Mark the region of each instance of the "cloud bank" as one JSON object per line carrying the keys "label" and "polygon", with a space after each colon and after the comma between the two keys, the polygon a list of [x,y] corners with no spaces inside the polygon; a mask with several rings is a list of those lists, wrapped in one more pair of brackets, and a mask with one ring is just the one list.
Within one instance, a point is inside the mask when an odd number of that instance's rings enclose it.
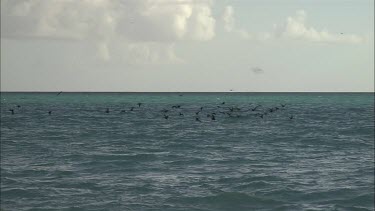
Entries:
{"label": "cloud bank", "polygon": [[[211,13],[213,2],[209,0],[142,0],[78,0],[2,0],[1,13],[1,37],[9,39],[64,39],[94,42],[97,47],[98,55],[105,61],[111,60],[113,51],[120,50],[120,54],[127,57],[127,61],[139,63],[173,63],[183,61],[174,54],[174,43],[183,40],[205,41],[210,40],[215,36],[215,20]],[[122,48],[112,48],[111,46],[118,44]],[[136,57],[137,59],[130,59]]]}
{"label": "cloud bank", "polygon": [[281,26],[276,26],[276,33],[279,37],[291,39],[303,40],[315,42],[339,43],[360,43],[364,41],[364,38],[358,35],[352,34],[340,34],[342,33],[337,34],[328,32],[324,30],[320,31],[311,26],[307,26],[306,22],[307,16],[306,12],[303,10],[298,10],[295,15],[287,18],[285,24]]}
{"label": "cloud bank", "polygon": [[284,23],[280,25],[274,23],[274,30],[270,32],[264,32],[260,33],[250,32],[246,29],[238,28],[235,24],[235,14],[234,10],[232,6],[229,5],[225,7],[221,18],[223,22],[224,28],[226,32],[235,34],[243,39],[247,40],[264,41],[272,39],[277,39],[300,40],[312,42],[337,43],[361,43],[365,41],[365,37],[353,34],[333,33],[323,30],[319,31],[313,27],[306,24],[307,15],[304,10],[298,10],[294,16],[287,17]]}

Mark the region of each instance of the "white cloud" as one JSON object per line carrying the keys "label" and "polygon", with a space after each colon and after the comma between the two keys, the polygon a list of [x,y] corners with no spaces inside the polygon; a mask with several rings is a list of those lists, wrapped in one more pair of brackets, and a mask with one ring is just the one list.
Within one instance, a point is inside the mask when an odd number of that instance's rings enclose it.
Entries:
{"label": "white cloud", "polygon": [[229,33],[232,33],[237,36],[244,40],[249,40],[264,41],[266,40],[271,39],[272,35],[269,33],[251,33],[247,30],[246,29],[237,27],[235,23],[236,23],[234,15],[234,8],[229,5],[224,8],[224,11],[221,17],[224,25],[224,30]]}
{"label": "white cloud", "polygon": [[235,20],[233,16],[234,12],[233,7],[229,5],[225,7],[222,17],[224,24],[224,28],[227,32],[231,32],[234,28],[235,24]]}
{"label": "white cloud", "polygon": [[282,26],[276,26],[276,35],[283,38],[305,40],[315,42],[320,42],[343,43],[359,43],[365,40],[360,36],[352,34],[337,34],[328,32],[324,30],[320,31],[310,26],[306,26],[307,13],[303,10],[298,10],[295,15],[287,18],[286,23]]}
{"label": "white cloud", "polygon": [[[45,39],[72,39],[89,41],[95,43],[98,49],[98,56],[107,61],[111,59],[111,44],[122,42],[124,56],[132,53],[144,55],[139,58],[147,59],[143,62],[158,62],[157,59],[168,59],[172,62],[180,61],[174,54],[173,44],[181,40],[189,40],[204,41],[212,39],[215,35],[215,20],[211,14],[212,0],[177,0],[173,1],[167,0],[72,0],[2,0],[1,15],[1,37],[11,39],[28,39],[32,38]],[[158,53],[163,52],[165,56],[154,56]]]}
{"label": "white cloud", "polygon": [[314,42],[339,43],[360,43],[366,40],[364,37],[358,35],[352,34],[340,34],[331,33],[327,31],[323,30],[320,31],[306,24],[307,16],[306,12],[303,10],[298,10],[295,15],[287,18],[285,24],[281,25],[274,25],[275,30],[272,32],[253,32],[251,33],[247,30],[243,28],[238,28],[235,23],[234,10],[231,5],[226,6],[222,15],[222,21],[226,32],[235,34],[241,38],[246,40],[265,41],[278,38],[282,38],[294,40],[302,40]]}

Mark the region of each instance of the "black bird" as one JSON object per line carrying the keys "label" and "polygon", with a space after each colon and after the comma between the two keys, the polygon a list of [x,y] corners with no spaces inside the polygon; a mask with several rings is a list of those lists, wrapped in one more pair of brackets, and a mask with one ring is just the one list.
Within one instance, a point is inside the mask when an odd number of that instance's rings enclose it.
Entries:
{"label": "black bird", "polygon": [[180,112],[179,115],[182,116],[183,116],[183,113]]}
{"label": "black bird", "polygon": [[131,107],[130,111],[133,111],[134,109],[134,107]]}
{"label": "black bird", "polygon": [[285,104],[281,104],[282,107],[285,107],[287,105]]}
{"label": "black bird", "polygon": [[142,104],[143,103],[137,103],[137,104],[139,108]]}
{"label": "black bird", "polygon": [[9,109],[9,111],[11,111],[12,116],[14,113],[14,109]]}
{"label": "black bird", "polygon": [[293,119],[294,117],[292,114],[289,118],[289,119]]}
{"label": "black bird", "polygon": [[262,105],[258,105],[252,109],[250,110],[254,111],[259,107]]}
{"label": "black bird", "polygon": [[17,104],[17,108],[20,108],[22,106],[18,105]]}
{"label": "black bird", "polygon": [[200,117],[196,117],[196,121],[202,122],[201,121],[199,118]]}
{"label": "black bird", "polygon": [[224,102],[220,103],[223,105],[226,103]]}
{"label": "black bird", "polygon": [[62,92],[61,90],[56,96],[59,96]]}
{"label": "black bird", "polygon": [[168,115],[164,115],[164,118],[167,119],[170,117]]}
{"label": "black bird", "polygon": [[109,108],[106,108],[106,111],[104,112],[109,113]]}
{"label": "black bird", "polygon": [[48,114],[51,115],[52,113],[52,111],[48,111]]}
{"label": "black bird", "polygon": [[197,115],[201,112],[199,111],[195,113]]}
{"label": "black bird", "polygon": [[262,118],[263,120],[264,115],[262,114],[261,113],[260,118]]}
{"label": "black bird", "polygon": [[216,120],[214,115],[212,115],[211,118],[211,120]]}
{"label": "black bird", "polygon": [[201,112],[202,111],[204,107],[200,107]]}

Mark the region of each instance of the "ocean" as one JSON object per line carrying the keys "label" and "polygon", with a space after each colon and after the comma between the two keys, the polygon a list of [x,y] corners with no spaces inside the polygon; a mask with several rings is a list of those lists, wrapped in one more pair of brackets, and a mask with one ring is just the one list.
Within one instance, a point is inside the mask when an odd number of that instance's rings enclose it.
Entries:
{"label": "ocean", "polygon": [[190,210],[215,211],[224,210],[374,210],[374,93],[63,93],[3,93],[1,95],[1,211],[18,210],[152,210],[175,211]]}

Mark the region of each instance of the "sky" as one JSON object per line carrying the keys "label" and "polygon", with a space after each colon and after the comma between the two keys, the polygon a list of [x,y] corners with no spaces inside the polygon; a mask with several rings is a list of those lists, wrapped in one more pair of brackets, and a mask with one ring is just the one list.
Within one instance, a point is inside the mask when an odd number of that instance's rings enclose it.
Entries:
{"label": "sky", "polygon": [[155,0],[1,0],[1,91],[78,91],[101,92],[226,92],[230,90],[240,92],[374,92],[374,0]]}

